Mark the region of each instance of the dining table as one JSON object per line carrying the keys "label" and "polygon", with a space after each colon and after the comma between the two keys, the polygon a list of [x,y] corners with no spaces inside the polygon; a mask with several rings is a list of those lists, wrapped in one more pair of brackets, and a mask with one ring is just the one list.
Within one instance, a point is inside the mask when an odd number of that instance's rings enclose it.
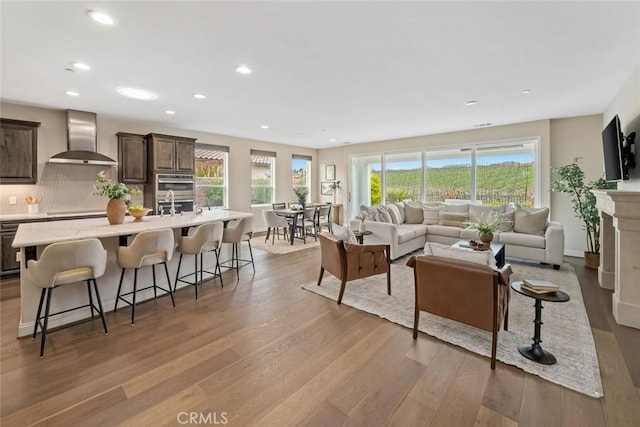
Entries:
{"label": "dining table", "polygon": [[[295,238],[295,232],[297,225],[298,219],[304,215],[305,208],[297,209],[286,208],[284,209],[273,209],[273,212],[277,215],[290,219],[289,224],[290,234],[290,244],[293,245]],[[320,203],[313,203],[305,205],[307,208],[312,207],[318,207],[323,205]]]}

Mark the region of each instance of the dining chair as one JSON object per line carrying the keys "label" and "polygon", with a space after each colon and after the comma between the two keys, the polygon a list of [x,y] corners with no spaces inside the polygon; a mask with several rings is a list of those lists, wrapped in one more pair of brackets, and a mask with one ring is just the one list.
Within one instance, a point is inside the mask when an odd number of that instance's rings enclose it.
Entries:
{"label": "dining chair", "polygon": [[272,211],[268,210],[263,210],[262,212],[264,221],[266,226],[268,227],[265,239],[266,243],[268,240],[270,235],[272,234],[272,244],[275,244],[275,239],[276,233],[278,236],[278,240],[280,240],[280,230],[282,229],[283,238],[286,240],[287,239],[289,224],[286,217],[280,216]]}
{"label": "dining chair", "polygon": [[327,230],[332,233],[332,229],[331,210],[332,204],[326,204],[319,207],[316,212],[315,225],[316,229],[316,233],[321,232],[323,226],[327,227]]}
{"label": "dining chair", "polygon": [[305,208],[296,225],[296,230],[299,234],[305,244],[306,244],[306,236],[313,236],[317,242],[317,236],[316,223],[315,225],[317,206]]}

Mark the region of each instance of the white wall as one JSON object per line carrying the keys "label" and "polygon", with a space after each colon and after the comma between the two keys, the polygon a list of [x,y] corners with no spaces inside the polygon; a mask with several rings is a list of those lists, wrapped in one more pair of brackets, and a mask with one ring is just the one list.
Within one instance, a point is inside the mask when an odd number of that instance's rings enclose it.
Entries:
{"label": "white wall", "polygon": [[630,170],[630,180],[618,183],[618,190],[635,191],[640,191],[640,64],[638,64],[622,87],[614,97],[603,113],[603,120],[602,127],[606,126],[616,114],[619,116],[623,132],[625,136],[635,131],[637,135],[635,140],[637,168]]}
{"label": "white wall", "polygon": [[[98,151],[114,159],[118,158],[117,140],[116,133],[123,132],[146,134],[151,132],[196,138],[198,143],[225,145],[230,147],[229,164],[229,206],[231,210],[250,211],[250,149],[256,149],[277,152],[276,163],[276,201],[291,201],[296,199],[291,189],[292,175],[292,154],[309,155],[313,157],[312,176],[317,177],[318,172],[317,161],[318,155],[317,150],[229,136],[164,127],[151,123],[134,122],[102,116],[98,116]],[[40,183],[41,178],[60,165],[46,165],[46,161],[53,155],[66,150],[66,112],[62,110],[47,109],[8,103],[0,103],[0,110],[3,118],[41,122],[41,126],[38,130],[38,178]],[[41,206],[41,211],[64,210],[98,210],[106,205],[106,200],[96,196],[92,196],[95,174],[105,167],[83,166],[64,166],[68,193],[44,200]],[[26,213],[27,208],[23,198],[28,195],[37,195],[42,192],[41,184],[34,185],[0,185],[0,214]],[[62,197],[74,197],[73,206],[60,206]],[[319,186],[312,188],[311,200],[317,200],[320,195]],[[8,205],[9,196],[17,196],[18,205]],[[262,214],[256,211],[257,229],[262,225]],[[91,175],[90,179],[84,179],[87,174]]]}
{"label": "white wall", "polygon": [[[586,182],[593,181],[603,176],[603,164],[601,132],[602,128],[602,114],[563,119],[551,120],[551,152],[552,166],[557,167],[571,163],[575,157],[581,157],[580,163],[585,174]],[[586,233],[582,227],[582,222],[576,218],[572,208],[569,195],[559,193],[551,193],[551,206],[553,206],[554,218],[561,219],[565,232],[565,253],[569,255],[583,257],[583,253],[586,248]]]}

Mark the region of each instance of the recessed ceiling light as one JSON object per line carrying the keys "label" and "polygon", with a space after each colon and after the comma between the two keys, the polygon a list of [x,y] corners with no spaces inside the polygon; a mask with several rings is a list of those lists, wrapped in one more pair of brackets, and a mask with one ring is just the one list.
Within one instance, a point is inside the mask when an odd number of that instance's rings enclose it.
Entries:
{"label": "recessed ceiling light", "polygon": [[335,138],[332,138],[328,140],[331,142],[335,142],[336,141]]}
{"label": "recessed ceiling light", "polygon": [[77,69],[82,70],[90,70],[91,68],[90,66],[84,63],[80,62],[72,62],[72,66]]}
{"label": "recessed ceiling light", "polygon": [[530,89],[524,89],[526,90],[522,90],[523,95],[524,94],[528,94],[532,92],[532,90]]}
{"label": "recessed ceiling light", "polygon": [[93,20],[99,23],[106,25],[113,25],[115,22],[110,16],[102,12],[91,10],[90,9],[87,13]]}
{"label": "recessed ceiling light", "polygon": [[130,98],[138,100],[154,100],[158,99],[158,95],[155,93],[148,90],[134,87],[119,87],[115,90],[121,95]]}
{"label": "recessed ceiling light", "polygon": [[348,141],[344,142],[344,145],[348,145],[351,144],[351,141]]}
{"label": "recessed ceiling light", "polygon": [[193,93],[193,97],[197,99],[205,99],[207,98],[206,95],[199,93]]}
{"label": "recessed ceiling light", "polygon": [[65,93],[66,95],[74,97],[78,97],[79,95],[79,93],[75,91],[69,90],[65,91]]}
{"label": "recessed ceiling light", "polygon": [[164,112],[168,115],[174,115],[175,113],[175,111],[171,110],[167,110]]}
{"label": "recessed ceiling light", "polygon": [[252,73],[253,71],[252,69],[245,65],[240,65],[234,70],[237,72],[241,74],[248,75]]}
{"label": "recessed ceiling light", "polygon": [[477,101],[473,100],[470,100],[465,103],[466,106],[472,106],[477,104]]}
{"label": "recessed ceiling light", "polygon": [[490,122],[486,122],[486,123],[475,124],[474,127],[483,127],[490,126],[491,124]]}
{"label": "recessed ceiling light", "polygon": [[261,125],[260,127],[263,129],[268,129],[269,127],[269,125]]}

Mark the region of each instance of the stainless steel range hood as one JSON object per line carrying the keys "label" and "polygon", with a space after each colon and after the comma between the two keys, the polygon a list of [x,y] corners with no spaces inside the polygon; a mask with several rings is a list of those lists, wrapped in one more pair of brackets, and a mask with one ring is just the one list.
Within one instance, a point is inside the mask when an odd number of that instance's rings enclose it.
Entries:
{"label": "stainless steel range hood", "polygon": [[116,166],[118,163],[114,160],[104,155],[97,152],[97,117],[96,113],[73,110],[67,110],[67,144],[68,150],[55,155],[48,160],[48,163],[79,164],[80,165],[93,165]]}

